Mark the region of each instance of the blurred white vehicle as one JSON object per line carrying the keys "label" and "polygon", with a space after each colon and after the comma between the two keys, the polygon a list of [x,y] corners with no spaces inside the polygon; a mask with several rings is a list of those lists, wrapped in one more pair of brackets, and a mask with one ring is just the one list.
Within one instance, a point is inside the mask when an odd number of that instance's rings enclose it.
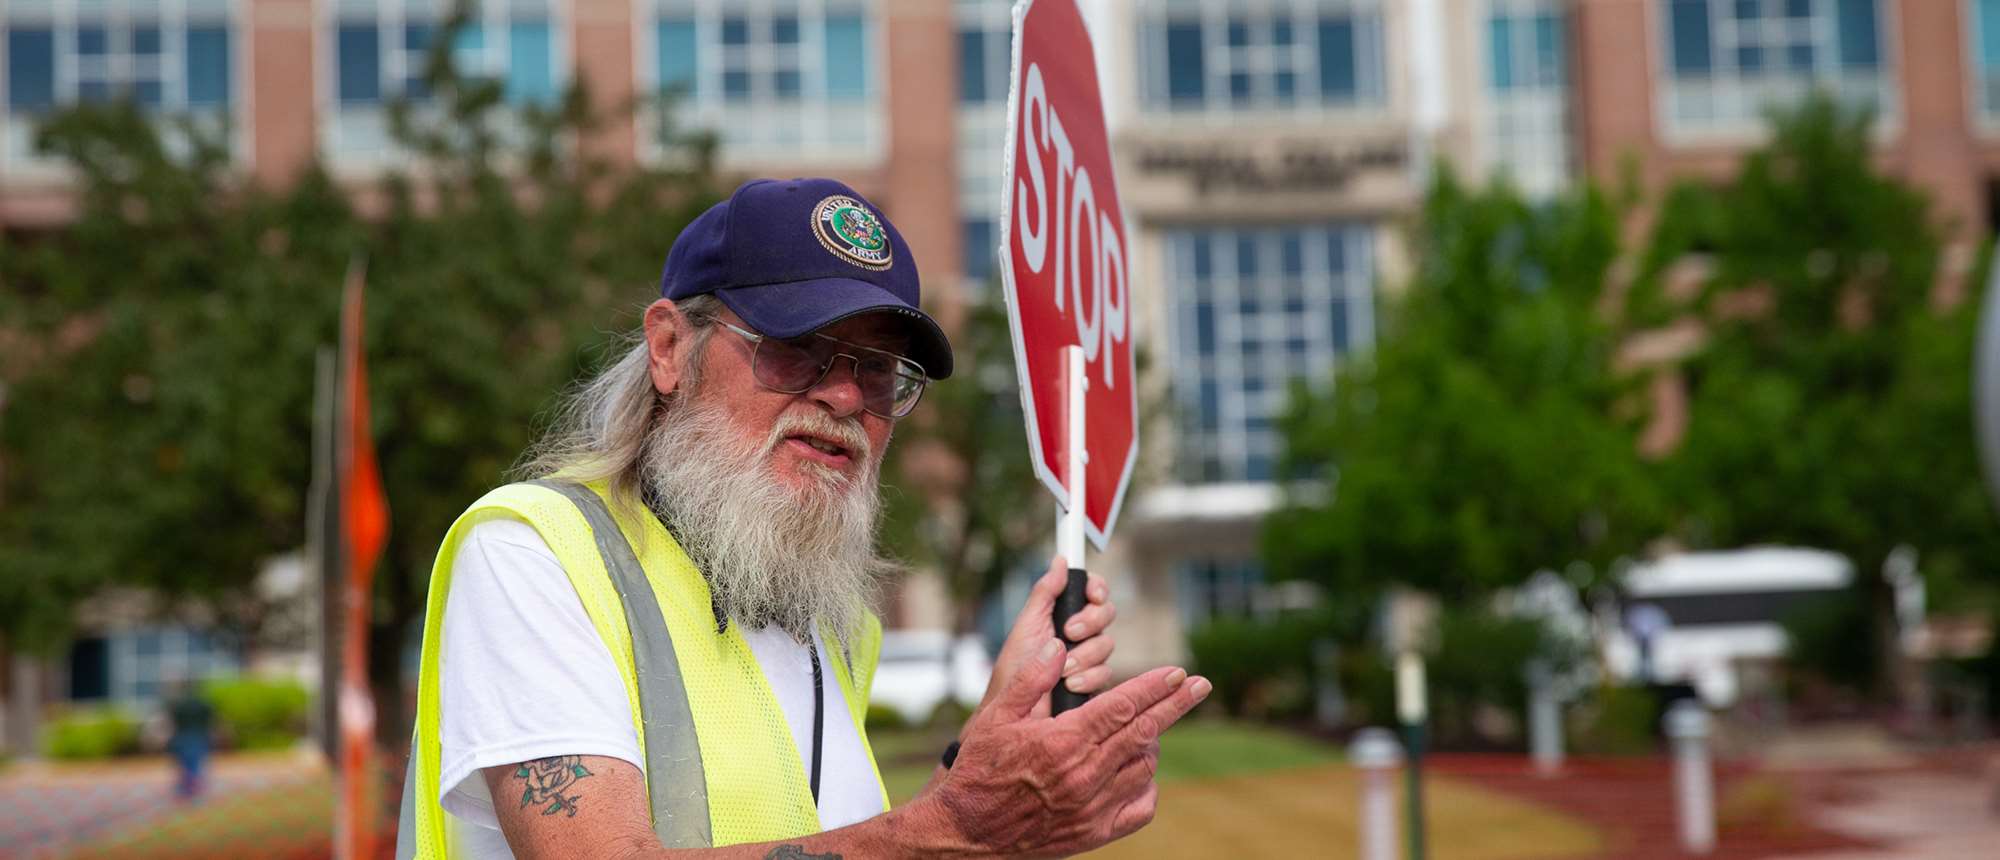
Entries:
{"label": "blurred white vehicle", "polygon": [[872,684],[871,703],[892,709],[908,722],[920,724],[927,720],[939,705],[950,699],[969,709],[976,706],[984,694],[992,669],[991,660],[978,636],[969,634],[953,640],[947,632],[939,630],[885,630],[879,665]]}

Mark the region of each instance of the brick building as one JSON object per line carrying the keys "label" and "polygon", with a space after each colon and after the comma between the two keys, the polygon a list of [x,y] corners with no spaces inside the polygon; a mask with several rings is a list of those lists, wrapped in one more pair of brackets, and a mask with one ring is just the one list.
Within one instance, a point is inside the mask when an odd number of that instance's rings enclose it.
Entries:
{"label": "brick building", "polygon": [[[1342,356],[1371,343],[1377,290],[1396,281],[1404,263],[1397,229],[1417,205],[1431,158],[1445,157],[1475,177],[1505,172],[1532,195],[1557,192],[1580,175],[1614,181],[1629,159],[1653,188],[1679,176],[1721,177],[1759,137],[1758,109],[1822,86],[1879,110],[1882,164],[1929,191],[1961,250],[1991,230],[2000,153],[2000,0],[1086,0],[1131,227],[1134,334],[1155,356],[1147,396],[1171,405],[1168,418],[1147,427],[1143,459],[1114,545],[1098,564],[1120,587],[1122,658],[1135,665],[1175,655],[1186,628],[1213,616],[1254,612],[1288,598],[1264,586],[1254,552],[1259,517],[1275,503],[1273,420],[1290,379],[1325,377]],[[989,0],[488,0],[454,48],[462,66],[505,80],[510,100],[545,100],[579,80],[605,105],[675,85],[687,91],[683,120],[719,131],[724,169],[745,175],[823,173],[846,179],[884,207],[905,232],[940,305],[978,294],[992,276],[1010,51],[1008,3]],[[446,0],[0,0],[0,227],[37,230],[63,222],[70,199],[61,171],[27,152],[32,117],[56,105],[126,93],[155,108],[230,122],[241,169],[263,181],[283,182],[318,153],[343,177],[361,181],[388,160],[383,102],[411,90],[414,65],[434,36]],[[584,144],[635,162],[656,157],[646,117],[607,126]],[[899,603],[902,622],[921,626],[946,617],[935,587],[919,581]]]}

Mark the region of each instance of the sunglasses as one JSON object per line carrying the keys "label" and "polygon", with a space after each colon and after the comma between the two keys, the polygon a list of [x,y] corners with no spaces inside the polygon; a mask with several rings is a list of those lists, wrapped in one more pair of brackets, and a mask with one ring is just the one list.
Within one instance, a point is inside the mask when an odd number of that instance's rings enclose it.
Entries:
{"label": "sunglasses", "polygon": [[894,353],[849,342],[818,333],[788,340],[768,337],[744,329],[711,316],[707,319],[752,342],[752,376],[764,387],[785,394],[802,394],[814,388],[825,378],[838,358],[847,357],[853,364],[855,382],[862,393],[862,410],[879,417],[897,420],[913,411],[929,380],[923,368],[914,361]]}

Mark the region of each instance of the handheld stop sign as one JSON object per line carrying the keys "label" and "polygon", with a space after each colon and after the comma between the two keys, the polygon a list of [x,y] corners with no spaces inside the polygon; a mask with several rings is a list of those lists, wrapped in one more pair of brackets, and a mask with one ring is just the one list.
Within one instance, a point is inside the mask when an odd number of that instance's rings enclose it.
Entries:
{"label": "handheld stop sign", "polygon": [[[1063,508],[1056,549],[1070,564],[1068,585],[1054,612],[1059,637],[1070,615],[1085,606],[1085,536],[1102,549],[1116,521],[1137,455],[1137,381],[1134,374],[1127,232],[1114,171],[1091,37],[1073,0],[1023,0],[1014,6],[1014,44],[1002,186],[1000,263],[1034,470]],[[1085,698],[1058,685],[1052,700],[1057,713],[1080,704]]]}

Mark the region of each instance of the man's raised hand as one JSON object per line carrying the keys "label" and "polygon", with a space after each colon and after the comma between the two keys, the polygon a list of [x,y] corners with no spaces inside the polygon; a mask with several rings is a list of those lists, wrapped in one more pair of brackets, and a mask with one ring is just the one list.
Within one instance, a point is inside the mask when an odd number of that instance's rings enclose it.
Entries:
{"label": "man's raised hand", "polygon": [[[1117,615],[1108,584],[1098,575],[1090,574],[1086,588],[1087,605],[1070,619],[1067,630],[1061,633],[1074,644],[1067,653],[1062,669],[1063,681],[1072,692],[1091,694],[1107,686],[1112,674],[1107,662],[1116,644],[1107,629]],[[980,707],[982,711],[1023,667],[1033,660],[1035,649],[1056,635],[1052,620],[1053,608],[1067,581],[1068,562],[1061,556],[1056,556],[1042,577],[1035,582],[995,661],[992,674]],[[1050,711],[1047,691],[1036,704],[1036,714],[1046,716]]]}
{"label": "man's raised hand", "polygon": [[1161,734],[1209,694],[1210,682],[1176,667],[1163,667],[1140,675],[1053,719],[1047,715],[1048,695],[1061,676],[1064,648],[1050,635],[1021,656],[1007,678],[966,726],[956,764],[920,800],[931,804],[965,853],[1016,856],[1064,856],[1097,847],[1140,829],[1152,819],[1158,797],[1154,778]]}

